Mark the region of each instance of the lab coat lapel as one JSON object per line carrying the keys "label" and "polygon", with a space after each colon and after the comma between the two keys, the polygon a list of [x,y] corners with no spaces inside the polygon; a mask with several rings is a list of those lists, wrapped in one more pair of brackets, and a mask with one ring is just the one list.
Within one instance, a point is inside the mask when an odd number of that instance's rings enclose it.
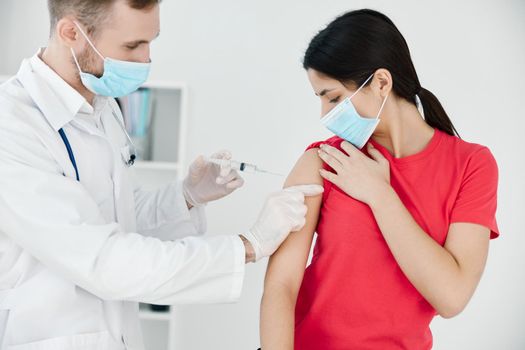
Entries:
{"label": "lab coat lapel", "polygon": [[[71,120],[70,113],[64,109],[62,103],[53,103],[60,100],[51,91],[43,79],[40,78],[32,69],[27,59],[24,61],[17,75],[17,78],[26,90],[33,101],[42,113],[43,119],[32,121],[32,126],[39,129],[38,136],[46,146],[62,168],[64,175],[71,178],[76,178],[76,173],[63,142],[57,130],[67,123]],[[53,118],[49,118],[52,114]]]}

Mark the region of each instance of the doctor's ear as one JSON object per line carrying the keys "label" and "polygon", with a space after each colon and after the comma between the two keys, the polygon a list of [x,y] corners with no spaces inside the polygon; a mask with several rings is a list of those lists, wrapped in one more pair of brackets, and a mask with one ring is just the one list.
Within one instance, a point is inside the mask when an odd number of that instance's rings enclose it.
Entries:
{"label": "doctor's ear", "polygon": [[387,69],[381,68],[376,70],[372,79],[370,86],[373,90],[378,92],[382,97],[386,97],[391,91],[393,87],[393,79],[391,73]]}
{"label": "doctor's ear", "polygon": [[66,46],[71,47],[75,47],[79,45],[79,42],[83,40],[83,39],[73,19],[65,17],[57,22],[54,30],[53,37],[61,43]]}

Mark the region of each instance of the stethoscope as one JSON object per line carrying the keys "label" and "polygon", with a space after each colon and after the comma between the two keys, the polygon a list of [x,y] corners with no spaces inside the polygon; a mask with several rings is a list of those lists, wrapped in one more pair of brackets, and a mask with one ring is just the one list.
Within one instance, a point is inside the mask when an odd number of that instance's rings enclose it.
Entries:
{"label": "stethoscope", "polygon": [[[111,111],[114,117],[127,139],[127,145],[130,151],[129,159],[124,159],[125,164],[130,167],[134,164],[136,157],[136,148],[123,123],[116,114],[115,111]],[[80,182],[79,172],[73,151],[66,134],[62,127],[58,132],[62,139],[67,150],[69,158],[74,168],[76,176],[76,180]]]}

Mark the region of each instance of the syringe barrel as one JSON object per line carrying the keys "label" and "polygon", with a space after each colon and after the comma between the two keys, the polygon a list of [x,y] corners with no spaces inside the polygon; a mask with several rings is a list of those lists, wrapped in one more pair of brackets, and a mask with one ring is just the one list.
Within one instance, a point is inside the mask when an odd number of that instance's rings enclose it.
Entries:
{"label": "syringe barrel", "polygon": [[255,165],[248,163],[225,159],[219,159],[209,158],[208,160],[213,163],[221,166],[229,163],[232,169],[248,173],[253,173],[257,172],[257,168]]}

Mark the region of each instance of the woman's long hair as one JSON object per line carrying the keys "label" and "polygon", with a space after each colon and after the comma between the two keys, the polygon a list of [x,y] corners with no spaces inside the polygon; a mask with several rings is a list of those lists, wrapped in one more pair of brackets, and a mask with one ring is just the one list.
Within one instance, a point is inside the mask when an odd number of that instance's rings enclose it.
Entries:
{"label": "woman's long hair", "polygon": [[396,95],[416,105],[416,94],[420,98],[424,111],[426,123],[450,135],[458,135],[457,131],[441,104],[434,94],[421,86],[406,41],[395,25],[385,14],[369,9],[362,9],[346,13],[337,18],[317,34],[311,41],[304,57],[303,65],[305,69],[313,69],[343,83],[352,83],[359,86],[373,73],[378,69],[383,68],[388,70],[393,78],[393,90]]}

